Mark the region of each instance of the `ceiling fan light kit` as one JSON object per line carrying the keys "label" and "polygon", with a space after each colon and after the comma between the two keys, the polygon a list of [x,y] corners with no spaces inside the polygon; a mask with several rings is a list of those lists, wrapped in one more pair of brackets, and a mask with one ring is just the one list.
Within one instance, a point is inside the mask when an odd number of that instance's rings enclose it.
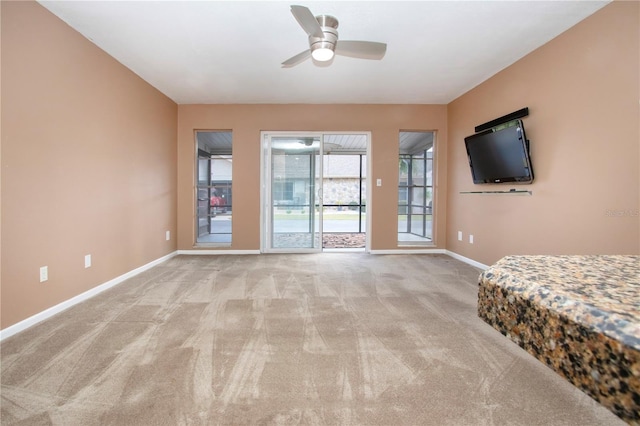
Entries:
{"label": "ceiling fan light kit", "polygon": [[334,56],[334,52],[333,48],[329,46],[325,47],[320,47],[316,46],[312,46],[312,58],[317,61],[324,62],[331,60]]}
{"label": "ceiling fan light kit", "polygon": [[309,9],[303,6],[291,5],[291,11],[294,17],[309,37],[309,49],[290,58],[282,63],[282,68],[289,68],[299,64],[310,57],[319,62],[326,62],[332,60],[335,55],[339,55],[363,59],[370,59],[379,60],[383,58],[386,52],[386,43],[363,41],[347,41],[339,42],[337,29],[339,24],[338,19],[330,15],[322,15],[314,16]]}

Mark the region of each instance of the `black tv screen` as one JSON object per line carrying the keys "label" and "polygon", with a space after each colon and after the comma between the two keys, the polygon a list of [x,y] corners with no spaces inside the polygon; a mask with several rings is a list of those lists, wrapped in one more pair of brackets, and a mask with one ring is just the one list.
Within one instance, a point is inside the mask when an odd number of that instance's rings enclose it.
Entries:
{"label": "black tv screen", "polygon": [[529,151],[529,144],[526,137],[522,120],[514,120],[503,125],[466,137],[465,144],[474,184],[495,183],[532,183],[534,176]]}

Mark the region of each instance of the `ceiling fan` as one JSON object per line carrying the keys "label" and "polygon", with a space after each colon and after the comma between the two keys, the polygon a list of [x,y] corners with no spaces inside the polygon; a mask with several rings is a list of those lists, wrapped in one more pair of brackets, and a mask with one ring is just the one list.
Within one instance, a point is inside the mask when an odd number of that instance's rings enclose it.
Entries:
{"label": "ceiling fan", "polygon": [[[325,152],[329,152],[334,149],[337,149],[343,147],[340,144],[331,142],[323,142],[322,147],[323,145],[323,151]],[[298,143],[303,145],[306,147],[311,147],[313,146],[315,142],[319,142],[319,139],[313,138],[299,138]]]}
{"label": "ceiling fan", "polygon": [[282,63],[282,68],[289,68],[299,64],[311,57],[315,60],[322,62],[330,61],[336,55],[365,59],[379,60],[383,58],[386,52],[386,43],[366,41],[344,40],[339,41],[337,29],[339,22],[335,17],[328,15],[322,15],[314,16],[307,7],[296,5],[291,5],[291,12],[304,31],[308,34],[310,48],[288,59]]}

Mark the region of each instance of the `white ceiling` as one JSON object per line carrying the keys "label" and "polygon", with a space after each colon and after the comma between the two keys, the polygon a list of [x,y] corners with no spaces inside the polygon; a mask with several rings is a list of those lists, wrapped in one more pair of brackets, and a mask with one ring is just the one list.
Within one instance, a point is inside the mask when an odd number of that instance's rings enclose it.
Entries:
{"label": "white ceiling", "polygon": [[[248,103],[361,103],[446,104],[606,5],[608,1],[336,1],[326,2],[264,1],[40,1],[41,4],[145,80],[179,104]],[[310,60],[290,69],[281,69],[281,62],[308,48],[307,36],[289,11],[291,3],[308,6],[315,15],[328,14],[339,18],[339,39],[387,42],[387,54],[381,61],[336,57],[329,66],[319,66]]]}

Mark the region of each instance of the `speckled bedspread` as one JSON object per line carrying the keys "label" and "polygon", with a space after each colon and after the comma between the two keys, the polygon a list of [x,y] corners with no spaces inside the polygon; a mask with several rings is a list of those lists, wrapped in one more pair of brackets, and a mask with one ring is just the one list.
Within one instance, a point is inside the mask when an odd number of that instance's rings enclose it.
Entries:
{"label": "speckled bedspread", "polygon": [[480,274],[478,305],[478,313],[481,318],[629,423],[640,424],[640,256],[507,256]]}

